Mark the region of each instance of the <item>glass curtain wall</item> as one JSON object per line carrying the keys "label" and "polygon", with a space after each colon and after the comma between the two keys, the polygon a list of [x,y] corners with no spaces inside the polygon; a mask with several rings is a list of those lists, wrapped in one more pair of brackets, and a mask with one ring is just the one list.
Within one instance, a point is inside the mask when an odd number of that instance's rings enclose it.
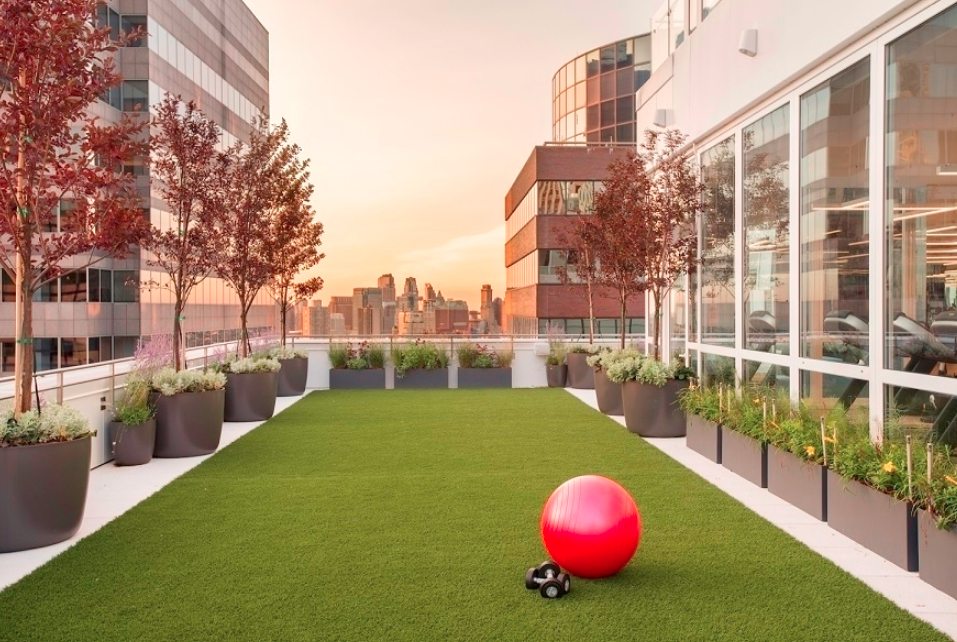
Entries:
{"label": "glass curtain wall", "polygon": [[868,141],[870,118],[870,59],[866,58],[801,96],[801,276],[801,356],[864,365],[868,360],[869,286],[868,261],[870,241],[868,233],[869,210]]}
{"label": "glass curtain wall", "polygon": [[701,157],[702,178],[705,185],[701,223],[702,232],[701,305],[701,343],[733,347],[735,343],[735,298],[734,263],[735,241],[735,163],[734,140],[732,136],[703,153]]}
{"label": "glass curtain wall", "polygon": [[789,238],[790,209],[789,204],[789,138],[790,109],[788,103],[743,130],[743,207],[745,242],[744,257],[743,317],[745,344],[748,349],[768,352],[787,353],[789,324]]}

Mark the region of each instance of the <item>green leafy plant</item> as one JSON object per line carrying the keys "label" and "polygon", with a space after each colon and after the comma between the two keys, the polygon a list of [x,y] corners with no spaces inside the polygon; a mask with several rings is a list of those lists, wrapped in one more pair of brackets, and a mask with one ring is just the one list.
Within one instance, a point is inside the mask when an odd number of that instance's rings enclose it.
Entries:
{"label": "green leafy plant", "polygon": [[264,354],[267,356],[277,360],[300,359],[304,359],[308,358],[308,354],[307,350],[299,348],[294,348],[283,346],[275,346]]}
{"label": "green leafy plant", "polygon": [[606,369],[617,361],[630,358],[643,357],[643,353],[637,347],[615,348],[610,348],[604,347],[594,354],[586,358],[586,362],[591,366],[595,368],[602,368]]}
{"label": "green leafy plant", "polygon": [[546,364],[552,366],[558,366],[564,364],[566,355],[568,348],[564,341],[565,337],[564,331],[559,327],[550,324],[547,329],[547,336],[549,348],[549,352],[546,358]]}
{"label": "green leafy plant", "polygon": [[281,365],[278,360],[270,357],[265,357],[260,355],[237,359],[227,360],[215,366],[223,373],[236,374],[268,373],[277,372],[281,369]]}
{"label": "green leafy plant", "polygon": [[330,363],[334,369],[350,369],[354,370],[373,369],[381,369],[385,367],[385,351],[381,345],[367,342],[363,342],[355,346],[351,344],[333,344],[330,348],[329,355]]}
{"label": "green leafy plant", "polygon": [[393,347],[391,357],[398,377],[403,377],[408,370],[415,369],[425,369],[429,370],[447,368],[450,360],[447,352],[434,344],[417,339],[414,343]]}
{"label": "green leafy plant", "polygon": [[185,392],[202,392],[223,389],[226,384],[226,377],[224,373],[212,370],[202,371],[195,371],[185,370],[177,372],[171,368],[166,368],[157,372],[152,378],[151,383],[152,390],[166,396],[170,396]]}
{"label": "green leafy plant", "polygon": [[679,392],[679,404],[686,415],[697,415],[711,422],[720,423],[721,417],[721,411],[717,388],[704,388],[700,386],[692,385]]}
{"label": "green leafy plant", "polygon": [[39,444],[43,443],[71,441],[93,435],[97,432],[90,429],[88,420],[76,409],[70,406],[55,404],[45,404],[39,408],[33,408],[20,414],[19,418],[15,417],[13,402],[0,403],[0,448]]}
{"label": "green leafy plant", "polygon": [[460,368],[506,368],[510,366],[514,358],[514,354],[511,350],[505,351],[498,351],[488,346],[469,343],[465,343],[458,347],[456,351],[458,362]]}
{"label": "green leafy plant", "polygon": [[602,347],[592,344],[586,344],[575,343],[567,345],[566,354],[585,354],[592,355],[597,353]]}
{"label": "green leafy plant", "polygon": [[150,402],[151,385],[148,378],[137,372],[132,372],[126,378],[123,390],[113,407],[113,420],[128,426],[135,426],[143,424],[155,415],[155,408]]}

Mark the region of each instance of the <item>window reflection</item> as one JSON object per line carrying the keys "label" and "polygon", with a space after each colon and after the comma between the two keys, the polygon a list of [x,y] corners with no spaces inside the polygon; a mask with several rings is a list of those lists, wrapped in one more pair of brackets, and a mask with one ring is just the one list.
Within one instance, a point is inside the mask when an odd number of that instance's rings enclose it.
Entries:
{"label": "window reflection", "polygon": [[735,334],[734,285],[734,218],[735,196],[734,139],[732,136],[701,155],[702,178],[706,188],[702,204],[703,263],[701,271],[702,305],[702,342],[733,347]]}
{"label": "window reflection", "polygon": [[724,386],[735,386],[737,380],[735,368],[735,363],[733,358],[710,354],[706,353],[702,353],[701,357],[702,365],[700,375],[702,386],[706,388],[719,385]]}
{"label": "window reflection", "polygon": [[868,59],[864,59],[801,97],[801,312],[802,328],[801,354],[806,357],[852,363],[868,362],[869,250],[868,224],[869,216],[868,145],[870,80]]}
{"label": "window reflection", "polygon": [[888,343],[887,366],[894,369],[927,374],[957,374],[957,202],[957,115],[953,107],[957,94],[957,73],[951,53],[957,45],[957,7],[951,8],[893,42],[887,49],[887,135],[886,148],[888,209],[886,213],[887,258],[890,283],[888,290]]}
{"label": "window reflection", "polygon": [[745,342],[750,349],[787,353],[789,310],[789,162],[789,105],[785,105],[743,130],[743,201],[745,240],[743,272],[744,276],[743,301]]}
{"label": "window reflection", "polygon": [[909,435],[919,443],[933,442],[946,445],[952,448],[957,447],[957,397],[901,387],[887,386],[887,396],[889,411],[888,415],[892,420],[885,423],[885,438],[898,440],[905,435]]}
{"label": "window reflection", "polygon": [[819,414],[823,416],[839,405],[845,410],[852,421],[869,422],[869,391],[867,381],[858,379],[837,376],[815,372],[801,371],[801,400]]}
{"label": "window reflection", "polygon": [[789,371],[789,367],[754,361],[744,361],[744,377],[748,385],[776,388],[785,392],[789,390],[790,382]]}

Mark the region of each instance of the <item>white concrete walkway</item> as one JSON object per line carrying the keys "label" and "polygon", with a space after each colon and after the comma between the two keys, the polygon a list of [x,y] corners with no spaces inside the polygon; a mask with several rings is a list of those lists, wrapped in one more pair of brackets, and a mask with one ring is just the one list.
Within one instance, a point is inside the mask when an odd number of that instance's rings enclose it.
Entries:
{"label": "white concrete walkway", "polygon": [[[167,459],[153,459],[149,464],[140,466],[118,467],[110,463],[91,470],[90,480],[84,517],[78,534],[69,540],[55,545],[21,552],[0,554],[0,590],[15,583],[28,574],[136,505],[213,455],[196,457]],[[243,423],[225,423],[219,449],[224,448],[263,423],[259,422]],[[286,397],[277,399],[276,414],[288,408],[303,397]]]}
{"label": "white concrete walkway", "polygon": [[[762,517],[835,564],[896,604],[957,640],[957,601],[922,581],[916,573],[907,572],[833,530],[825,523],[814,518],[767,491],[752,484],[719,464],[714,463],[688,448],[684,439],[646,439],[646,441],[737,500]],[[594,390],[565,389],[598,412]],[[624,417],[610,417],[623,426]]]}

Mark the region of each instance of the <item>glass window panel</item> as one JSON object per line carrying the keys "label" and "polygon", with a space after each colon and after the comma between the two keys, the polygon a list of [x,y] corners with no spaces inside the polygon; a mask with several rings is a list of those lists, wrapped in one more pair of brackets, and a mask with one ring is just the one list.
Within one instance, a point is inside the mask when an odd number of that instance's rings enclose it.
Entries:
{"label": "glass window panel", "polygon": [[701,19],[704,20],[710,13],[713,9],[721,0],[702,0],[702,4]]}
{"label": "glass window panel", "polygon": [[601,135],[599,130],[595,130],[586,134],[586,143],[595,143],[600,142]]}
{"label": "glass window panel", "polygon": [[89,301],[94,302],[100,302],[100,269],[91,268],[89,271],[88,281],[89,293]]}
{"label": "glass window panel", "polygon": [[617,122],[622,123],[626,123],[635,120],[635,104],[633,95],[629,95],[617,99],[616,106],[616,112]]}
{"label": "glass window panel", "polygon": [[14,280],[4,269],[0,269],[0,282],[2,282],[2,288],[0,288],[0,293],[2,293],[2,303],[15,303],[16,292],[16,288]]}
{"label": "glass window panel", "polygon": [[640,64],[644,63],[651,64],[651,36],[644,36],[634,39],[634,59],[636,63]]}
{"label": "glass window panel", "polygon": [[651,64],[646,64],[644,65],[639,65],[634,68],[634,87],[636,91],[642,87],[648,80],[651,74]]}
{"label": "glass window panel", "polygon": [[113,284],[112,291],[114,303],[130,303],[139,301],[139,272],[132,270],[113,270]]}
{"label": "glass window panel", "polygon": [[41,286],[34,294],[33,300],[36,302],[56,302],[58,299],[58,280],[55,279]]}
{"label": "glass window panel", "polygon": [[601,59],[601,72],[604,73],[615,69],[616,54],[615,45],[602,48],[600,53]]}
{"label": "glass window panel", "polygon": [[111,337],[106,336],[104,337],[91,337],[89,340],[89,346],[88,355],[90,364],[112,360],[112,341]]}
{"label": "glass window panel", "polygon": [[889,434],[890,430],[885,431],[885,439],[900,439],[909,434],[919,444],[932,442],[945,445],[952,449],[957,448],[957,396],[944,395],[916,389],[888,386],[886,390],[887,408],[886,416],[893,416],[897,434]]}
{"label": "glass window panel", "polygon": [[743,361],[745,381],[750,385],[776,388],[786,393],[789,391],[789,368],[785,366],[780,366],[767,363],[752,361]]}
{"label": "glass window panel", "polygon": [[602,100],[614,99],[616,95],[616,74],[611,73],[601,75],[601,87],[600,91]]}
{"label": "glass window panel", "polygon": [[5,339],[0,344],[0,359],[2,359],[2,365],[0,368],[4,372],[15,372],[15,342],[11,339]]}
{"label": "glass window panel", "polygon": [[34,358],[37,371],[42,371],[56,369],[59,367],[59,359],[58,340],[55,338],[36,338],[34,341]]}
{"label": "glass window panel", "polygon": [[957,195],[957,70],[952,53],[957,45],[957,7],[952,7],[894,41],[887,48],[887,136],[886,145],[887,181],[885,229],[889,283],[887,294],[887,367],[910,372],[951,376],[957,373]]}
{"label": "glass window panel", "polygon": [[710,354],[703,352],[701,356],[702,364],[700,375],[702,386],[706,388],[719,385],[726,386],[735,386],[737,379],[735,368],[735,363],[733,358]]}
{"label": "glass window panel", "polygon": [[867,157],[869,122],[869,59],[864,59],[801,97],[801,247],[801,354],[805,357],[846,362],[848,353],[858,361],[867,362],[869,311],[868,247],[869,191]]}
{"label": "glass window panel", "polygon": [[702,176],[705,186],[702,208],[703,259],[701,282],[702,293],[701,330],[703,343],[733,347],[735,342],[734,267],[735,235],[735,176],[734,137],[730,137],[703,153],[701,158]]}
{"label": "glass window panel", "polygon": [[743,323],[746,343],[748,349],[787,353],[789,342],[789,221],[789,105],[784,105],[743,130],[743,203],[745,238],[743,273],[744,277]]}
{"label": "glass window panel", "polygon": [[586,98],[587,94],[585,82],[578,82],[575,87],[575,108],[578,109],[582,108],[586,106]]}
{"label": "glass window panel", "polygon": [[148,81],[142,80],[130,80],[124,82],[122,86],[122,110],[127,112],[140,110],[145,112],[149,107],[148,103],[149,99],[148,90]]}
{"label": "glass window panel", "polygon": [[671,347],[672,354],[683,354],[686,347],[687,317],[687,288],[688,280],[686,274],[678,278],[670,294]]}
{"label": "glass window panel", "polygon": [[61,279],[61,301],[65,303],[70,302],[87,302],[87,277],[86,270],[65,275]]}
{"label": "glass window panel", "polygon": [[584,134],[586,127],[585,128],[586,120],[586,110],[582,108],[576,111],[574,115],[575,127],[575,132],[576,136],[579,135]]}
{"label": "glass window panel", "polygon": [[615,127],[609,127],[601,130],[600,142],[615,142]]}
{"label": "glass window panel", "polygon": [[576,82],[581,82],[587,77],[586,70],[586,56],[581,56],[575,60],[576,73]]}
{"label": "glass window panel", "polygon": [[142,28],[142,37],[130,41],[127,46],[132,47],[145,47],[147,44],[147,15],[122,15],[121,20],[120,27],[125,34],[131,33],[138,28]]}
{"label": "glass window panel", "polygon": [[632,123],[628,123],[623,125],[618,125],[616,128],[616,142],[636,142],[635,131],[635,125]]}
{"label": "glass window panel", "polygon": [[556,215],[565,213],[565,208],[563,192],[563,184],[559,181],[540,181],[538,184],[538,215]]}
{"label": "glass window panel", "polygon": [[615,100],[610,100],[601,103],[601,126],[604,127],[610,126],[615,124]]}
{"label": "glass window panel", "polygon": [[669,9],[670,27],[670,32],[672,39],[671,49],[677,48],[684,41],[685,35],[684,29],[685,27],[685,4],[686,0],[671,0]]}
{"label": "glass window panel", "polygon": [[634,40],[627,40],[616,44],[616,65],[618,68],[629,67],[633,66],[634,62]]}
{"label": "glass window panel", "polygon": [[616,74],[616,91],[617,95],[629,95],[633,97],[635,91],[634,80],[635,80],[633,68],[619,69]]}
{"label": "glass window panel", "polygon": [[597,49],[586,54],[587,77],[590,78],[599,74],[601,70],[600,63],[600,53]]}
{"label": "glass window panel", "polygon": [[825,415],[840,404],[847,412],[848,418],[853,421],[869,422],[869,390],[867,381],[808,371],[801,371],[801,399],[818,414]]}
{"label": "glass window panel", "polygon": [[598,104],[587,107],[586,115],[586,131],[592,131],[597,129],[601,126],[600,113],[601,115],[600,107]]}
{"label": "glass window panel", "polygon": [[600,77],[596,76],[588,79],[586,85],[586,101],[588,105],[596,104],[601,100]]}
{"label": "glass window panel", "polygon": [[71,367],[89,364],[89,360],[87,348],[87,339],[83,337],[71,338],[61,338],[62,354],[62,367]]}
{"label": "glass window panel", "polygon": [[128,358],[133,356],[137,347],[138,337],[134,336],[113,336],[113,358],[116,359]]}

